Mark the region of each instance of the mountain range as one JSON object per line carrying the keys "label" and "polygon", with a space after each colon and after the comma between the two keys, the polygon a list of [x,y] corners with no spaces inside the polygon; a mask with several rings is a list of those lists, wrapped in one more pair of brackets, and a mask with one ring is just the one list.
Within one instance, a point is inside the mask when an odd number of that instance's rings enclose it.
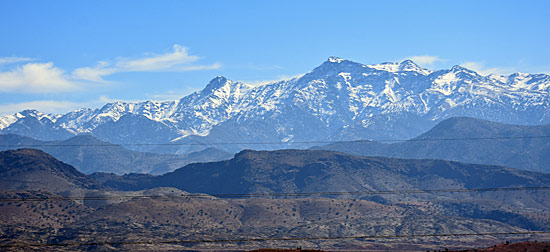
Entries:
{"label": "mountain range", "polygon": [[[527,126],[506,124],[471,118],[459,117],[453,117],[442,121],[426,132],[409,140],[390,143],[363,140],[355,141],[334,142],[327,145],[310,147],[314,150],[327,150],[336,151],[363,156],[377,156],[416,159],[438,159],[456,161],[467,163],[497,165],[526,170],[545,172],[550,172],[548,165],[550,161],[550,125]],[[24,148],[36,148],[44,151],[60,160],[73,166],[83,173],[89,174],[98,172],[119,174],[138,173],[144,173],[158,175],[173,171],[190,163],[226,160],[232,158],[234,154],[211,147],[195,152],[187,154],[166,154],[142,152],[128,150],[124,146],[112,144],[97,139],[90,135],[79,135],[66,140],[54,141],[43,141],[13,134],[0,134],[0,150]]]}
{"label": "mountain range", "polygon": [[[386,63],[366,65],[335,57],[329,59],[308,73],[296,78],[255,86],[240,82],[235,82],[219,76],[210,81],[206,87],[179,100],[162,102],[148,101],[135,103],[119,102],[110,103],[98,109],[81,109],[64,114],[48,114],[30,110],[0,117],[0,132],[17,134],[43,140],[63,140],[79,134],[90,134],[101,140],[117,144],[125,144],[136,150],[170,153],[187,153],[200,150],[211,146],[234,152],[247,148],[278,149],[292,147],[308,147],[312,144],[293,144],[291,142],[354,140],[408,139],[421,134],[442,120],[452,117],[464,116],[512,124],[533,125],[550,123],[550,75],[517,73],[506,76],[489,75],[484,76],[462,66],[455,66],[450,69],[434,71],[423,68],[409,60],[396,63]],[[153,146],[157,143],[172,143],[172,146]]]}
{"label": "mountain range", "polygon": [[439,159],[457,161],[467,163],[486,164],[497,165],[532,171],[550,172],[550,124],[530,126],[506,124],[471,118],[456,117],[444,120],[428,131],[409,140],[392,143],[385,143],[373,141],[359,141],[337,142],[321,146],[310,147],[315,150],[329,150],[364,156],[378,156],[414,159]]}

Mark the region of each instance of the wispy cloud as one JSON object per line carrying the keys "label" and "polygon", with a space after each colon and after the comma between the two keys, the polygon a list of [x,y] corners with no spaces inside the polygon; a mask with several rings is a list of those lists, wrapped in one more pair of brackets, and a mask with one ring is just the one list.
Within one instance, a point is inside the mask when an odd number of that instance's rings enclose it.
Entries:
{"label": "wispy cloud", "polygon": [[216,63],[209,65],[190,65],[199,59],[199,56],[189,55],[186,48],[180,45],[176,44],[172,47],[172,51],[164,54],[156,54],[146,57],[134,59],[118,58],[111,62],[107,61],[101,61],[94,67],[86,67],[75,69],[72,74],[75,78],[97,82],[104,82],[104,77],[112,74],[124,72],[143,72],[166,71],[173,71],[178,72],[214,69],[218,69],[221,67],[221,63]]}
{"label": "wispy cloud", "polygon": [[117,73],[124,72],[143,72],[166,71],[180,72],[218,69],[223,65],[220,63],[215,63],[208,65],[193,64],[201,57],[193,55],[189,55],[187,49],[181,45],[175,44],[170,52],[162,54],[150,54],[144,57],[138,58],[124,58],[118,57],[110,61],[100,61],[93,67],[86,67],[78,68],[68,72],[54,66],[54,62],[41,63],[28,61],[34,61],[37,59],[26,57],[0,57],[0,65],[6,65],[19,63],[9,69],[0,72],[0,93],[58,93],[85,90],[85,85],[103,83],[107,83],[104,77]]}
{"label": "wispy cloud", "polygon": [[445,60],[438,57],[439,56],[425,55],[420,55],[416,56],[413,56],[407,57],[401,60],[409,59],[418,64],[424,66],[433,66],[433,64],[437,62],[441,62],[445,61]]}
{"label": "wispy cloud", "polygon": [[36,59],[25,57],[0,57],[0,65],[5,64],[10,64],[24,62],[34,61]]}
{"label": "wispy cloud", "polygon": [[215,63],[210,65],[202,65],[190,66],[186,66],[174,69],[176,71],[180,71],[184,72],[185,71],[192,71],[207,70],[211,70],[218,69],[222,67],[222,64],[218,62]]}
{"label": "wispy cloud", "polygon": [[80,79],[88,81],[97,82],[105,82],[105,80],[101,77],[113,74],[117,72],[117,69],[113,68],[108,68],[109,63],[105,62],[100,62],[94,67],[87,67],[79,68],[75,69],[72,73],[72,76],[77,79]]}
{"label": "wispy cloud", "polygon": [[150,57],[140,58],[141,59],[128,60],[122,59],[115,63],[116,67],[129,71],[150,71],[171,69],[175,66],[196,61],[200,58],[197,56],[188,55],[187,48],[176,44],[173,47],[173,52],[168,53],[159,55],[154,55]]}
{"label": "wispy cloud", "polygon": [[38,101],[33,101],[17,103],[3,104],[0,105],[0,115],[7,115],[14,114],[21,111],[28,109],[34,109],[46,113],[55,113],[53,114],[65,113],[71,110],[77,109],[85,106],[86,104],[82,103],[78,103],[67,101],[43,100]]}
{"label": "wispy cloud", "polygon": [[52,93],[72,91],[78,88],[77,83],[71,80],[71,78],[65,74],[63,70],[56,67],[50,62],[48,63],[28,63],[5,72],[0,72],[0,92],[4,92],[9,93],[13,92],[22,93]]}
{"label": "wispy cloud", "polygon": [[477,62],[466,62],[460,65],[464,67],[473,70],[478,73],[485,76],[492,74],[499,75],[508,75],[514,72],[516,72],[516,69],[512,67],[491,67],[489,68],[485,67],[483,63]]}
{"label": "wispy cloud", "polygon": [[284,75],[278,75],[276,79],[264,80],[254,80],[250,81],[242,80],[241,82],[249,84],[255,86],[259,86],[275,82],[293,79],[296,78],[302,77],[304,74],[291,75],[287,75],[283,74]]}

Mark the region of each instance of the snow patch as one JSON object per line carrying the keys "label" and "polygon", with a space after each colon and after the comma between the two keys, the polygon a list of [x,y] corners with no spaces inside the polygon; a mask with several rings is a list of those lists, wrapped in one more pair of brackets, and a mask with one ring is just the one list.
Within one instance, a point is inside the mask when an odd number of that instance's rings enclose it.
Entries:
{"label": "snow patch", "polygon": [[449,72],[445,74],[440,76],[432,82],[436,85],[433,85],[430,89],[430,90],[439,92],[446,96],[452,95],[453,91],[453,86],[452,84],[457,82],[460,80],[456,75],[454,72]]}
{"label": "snow patch", "polygon": [[287,143],[291,141],[294,137],[294,135],[288,135],[288,136],[282,139],[281,142]]}
{"label": "snow patch", "polygon": [[344,59],[338,57],[332,56],[328,58],[328,61],[331,62],[336,63],[340,63],[344,61]]}
{"label": "snow patch", "polygon": [[370,65],[366,65],[367,67],[375,69],[381,71],[383,71],[395,73],[399,71],[399,64],[397,63],[388,62],[386,63]]}
{"label": "snow patch", "polygon": [[9,115],[7,116],[0,116],[0,130],[8,127],[19,119],[17,116],[13,115]]}

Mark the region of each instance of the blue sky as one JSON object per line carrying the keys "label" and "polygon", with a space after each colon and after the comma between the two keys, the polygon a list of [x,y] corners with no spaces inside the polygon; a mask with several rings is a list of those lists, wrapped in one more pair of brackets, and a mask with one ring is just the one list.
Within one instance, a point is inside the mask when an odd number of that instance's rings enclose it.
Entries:
{"label": "blue sky", "polygon": [[514,72],[550,73],[550,15],[546,14],[550,7],[550,1],[285,1],[54,1],[6,1],[0,1],[0,114],[10,114],[28,108],[37,109],[44,112],[62,113],[81,107],[96,107],[115,100],[131,101],[176,99],[204,87],[209,80],[220,74],[234,80],[256,83],[287,78],[310,71],[332,55],[367,64],[395,61],[411,58],[421,65],[431,69],[441,69],[460,64],[483,73],[508,74]]}

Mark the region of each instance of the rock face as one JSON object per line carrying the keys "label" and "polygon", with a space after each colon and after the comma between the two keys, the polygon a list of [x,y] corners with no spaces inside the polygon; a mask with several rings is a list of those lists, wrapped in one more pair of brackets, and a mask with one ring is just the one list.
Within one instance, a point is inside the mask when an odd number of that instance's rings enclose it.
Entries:
{"label": "rock face", "polygon": [[[507,76],[483,76],[471,70],[458,66],[445,70],[433,71],[422,68],[410,60],[394,63],[366,65],[331,56],[327,61],[303,76],[289,80],[255,86],[229,80],[221,76],[216,77],[201,91],[189,95],[177,101],[160,102],[150,101],[135,103],[114,102],[99,109],[82,109],[62,115],[51,115],[33,111],[25,111],[12,115],[0,117],[0,132],[19,134],[45,140],[63,139],[76,134],[89,133],[105,141],[118,144],[160,143],[173,142],[183,145],[153,148],[149,145],[132,147],[136,149],[176,153],[195,151],[206,147],[202,144],[226,142],[238,142],[243,144],[213,145],[233,152],[248,148],[261,148],[270,149],[299,146],[284,144],[289,142],[364,139],[400,139],[414,137],[427,130],[443,119],[459,116],[464,116],[512,124],[541,124],[550,123],[550,76],[542,74],[528,74],[518,73]],[[273,142],[272,146],[244,144],[252,142]]]}

